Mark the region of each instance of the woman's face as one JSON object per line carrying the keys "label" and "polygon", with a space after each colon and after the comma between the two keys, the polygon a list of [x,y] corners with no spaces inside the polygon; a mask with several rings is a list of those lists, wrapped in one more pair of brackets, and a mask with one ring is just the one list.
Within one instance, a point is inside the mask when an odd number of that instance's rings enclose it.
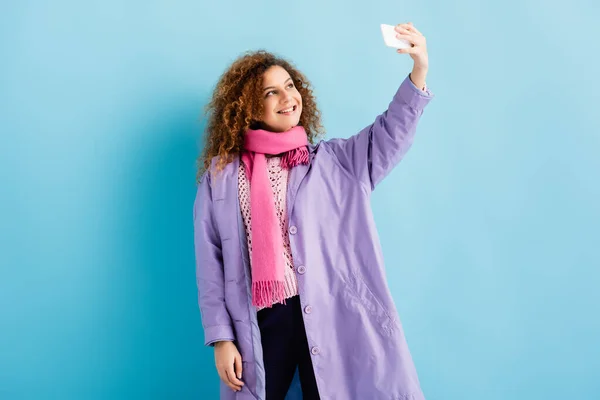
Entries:
{"label": "woman's face", "polygon": [[263,88],[262,95],[264,110],[262,121],[264,129],[275,132],[284,132],[299,124],[302,109],[302,99],[292,79],[286,70],[279,66],[272,66],[263,74]]}

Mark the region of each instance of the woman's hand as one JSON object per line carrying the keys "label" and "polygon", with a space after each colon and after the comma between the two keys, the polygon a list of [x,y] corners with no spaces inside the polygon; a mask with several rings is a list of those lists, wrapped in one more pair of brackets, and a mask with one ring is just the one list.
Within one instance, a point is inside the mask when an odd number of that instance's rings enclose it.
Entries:
{"label": "woman's hand", "polygon": [[240,380],[242,376],[242,360],[241,355],[233,342],[229,341],[221,341],[216,343],[214,347],[216,368],[217,368],[218,374],[225,384],[235,391],[240,391],[244,383]]}
{"label": "woman's hand", "polygon": [[396,25],[395,30],[397,33],[396,37],[399,39],[403,39],[412,44],[412,47],[407,49],[398,49],[397,53],[406,53],[410,55],[414,62],[413,70],[411,74],[411,79],[416,86],[420,88],[425,87],[425,80],[428,69],[428,56],[426,43],[426,39],[422,33],[413,26],[412,22]]}

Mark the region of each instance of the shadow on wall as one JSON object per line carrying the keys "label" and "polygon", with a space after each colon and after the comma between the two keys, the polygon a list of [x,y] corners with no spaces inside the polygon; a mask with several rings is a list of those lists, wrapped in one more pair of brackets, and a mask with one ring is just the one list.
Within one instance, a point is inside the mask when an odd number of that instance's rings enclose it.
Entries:
{"label": "shadow on wall", "polygon": [[199,102],[197,96],[171,96],[166,103],[142,113],[145,120],[132,141],[123,145],[123,166],[114,178],[117,187],[121,232],[115,232],[121,242],[120,247],[125,256],[123,276],[115,287],[115,293],[120,299],[118,305],[121,323],[119,341],[119,366],[115,368],[119,398],[178,399],[218,399],[219,379],[215,369],[212,349],[204,346],[200,315],[197,303],[192,211],[196,188],[195,177],[200,133],[204,128],[205,121],[199,121],[206,95]]}
{"label": "shadow on wall", "polygon": [[[124,146],[123,167],[114,178],[118,195],[120,232],[115,232],[124,256],[123,276],[113,286],[120,329],[118,341],[118,365],[114,370],[116,382],[110,392],[120,398],[136,398],[219,399],[219,378],[215,368],[213,349],[203,345],[203,334],[197,300],[192,212],[196,189],[196,159],[203,145],[201,136],[207,123],[201,116],[202,110],[208,99],[206,95],[199,99],[182,96],[156,108],[160,111],[144,112],[148,119],[132,141]],[[285,400],[301,400],[302,394],[297,373]]]}

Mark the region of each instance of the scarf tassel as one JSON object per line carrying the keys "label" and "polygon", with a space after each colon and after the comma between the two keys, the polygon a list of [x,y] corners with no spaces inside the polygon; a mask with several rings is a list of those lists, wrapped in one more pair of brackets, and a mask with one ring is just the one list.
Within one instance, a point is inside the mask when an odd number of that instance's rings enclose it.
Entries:
{"label": "scarf tassel", "polygon": [[260,308],[269,307],[276,303],[281,303],[285,304],[285,289],[283,281],[257,281],[252,283],[252,295],[253,305]]}
{"label": "scarf tassel", "polygon": [[287,152],[282,156],[281,160],[281,164],[282,168],[289,169],[297,165],[302,164],[308,164],[309,160],[309,152],[306,146],[301,147]]}

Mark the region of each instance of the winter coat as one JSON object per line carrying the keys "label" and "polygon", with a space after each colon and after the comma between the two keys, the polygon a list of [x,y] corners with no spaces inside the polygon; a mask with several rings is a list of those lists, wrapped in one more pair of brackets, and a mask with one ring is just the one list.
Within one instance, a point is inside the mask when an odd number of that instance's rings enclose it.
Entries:
{"label": "winter coat", "polygon": [[[347,139],[336,138],[309,145],[310,163],[291,168],[287,193],[288,231],[298,283],[304,321],[317,384],[322,400],[424,400],[418,379],[393,299],[387,285],[382,251],[370,204],[371,193],[377,185],[399,162],[412,144],[417,125],[425,107],[434,95],[419,89],[406,76],[385,112],[377,116],[374,122]],[[251,275],[245,230],[238,199],[238,180],[239,158],[228,164],[220,174],[211,176],[216,164],[216,156],[209,170],[200,179],[194,204],[194,223],[198,295],[206,346],[221,340],[234,340],[243,358],[243,389],[236,393],[221,382],[221,400],[265,399],[265,379],[261,341],[256,309],[251,302]]]}

